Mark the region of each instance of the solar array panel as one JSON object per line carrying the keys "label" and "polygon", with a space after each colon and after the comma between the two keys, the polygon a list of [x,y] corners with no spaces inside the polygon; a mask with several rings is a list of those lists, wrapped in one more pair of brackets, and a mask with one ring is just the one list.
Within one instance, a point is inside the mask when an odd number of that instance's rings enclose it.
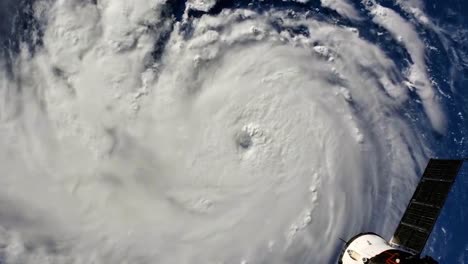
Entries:
{"label": "solar array panel", "polygon": [[413,253],[418,254],[423,250],[435,224],[456,177],[463,163],[463,160],[445,160],[431,159],[428,164],[409,204],[393,236],[391,243],[407,249]]}

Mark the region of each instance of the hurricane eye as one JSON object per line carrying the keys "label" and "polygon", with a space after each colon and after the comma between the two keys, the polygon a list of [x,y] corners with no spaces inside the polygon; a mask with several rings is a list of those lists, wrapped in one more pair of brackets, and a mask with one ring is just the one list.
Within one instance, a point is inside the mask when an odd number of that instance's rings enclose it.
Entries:
{"label": "hurricane eye", "polygon": [[243,149],[247,149],[251,147],[252,145],[253,144],[251,135],[248,132],[244,131],[240,131],[236,137],[236,145]]}

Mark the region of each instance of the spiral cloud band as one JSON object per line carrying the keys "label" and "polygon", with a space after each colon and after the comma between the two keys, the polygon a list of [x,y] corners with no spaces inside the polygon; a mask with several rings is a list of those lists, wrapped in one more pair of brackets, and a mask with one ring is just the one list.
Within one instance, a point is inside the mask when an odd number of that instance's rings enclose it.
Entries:
{"label": "spiral cloud band", "polygon": [[[423,45],[412,25],[397,13],[370,0],[360,3],[376,24],[408,52],[412,63],[403,71],[382,48],[361,36],[359,29],[316,18],[312,14],[274,8],[261,12],[244,9],[226,9],[213,15],[189,16],[190,10],[209,11],[217,1],[189,1],[182,17],[176,22],[167,14],[168,4],[164,1],[136,0],[65,1],[35,1],[34,18],[43,25],[42,45],[33,51],[24,46],[13,60],[10,74],[5,65],[1,78],[0,125],[1,192],[0,197],[0,262],[18,263],[327,263],[335,259],[340,237],[347,238],[361,231],[374,231],[390,236],[417,181],[417,175],[429,152],[416,128],[404,113],[413,90],[419,96],[429,121],[436,131],[444,132],[443,114],[426,71]],[[349,21],[359,21],[363,19],[348,1],[321,1]],[[164,49],[157,55],[155,44],[159,39],[167,39]]]}

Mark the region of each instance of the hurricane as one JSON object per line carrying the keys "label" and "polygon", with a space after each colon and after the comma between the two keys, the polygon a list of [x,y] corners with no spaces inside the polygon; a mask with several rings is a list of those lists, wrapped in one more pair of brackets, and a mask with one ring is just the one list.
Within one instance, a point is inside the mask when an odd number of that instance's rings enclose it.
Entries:
{"label": "hurricane", "polygon": [[260,1],[84,0],[5,1],[24,15],[10,18],[18,24],[2,49],[0,60],[0,264],[59,263],[159,263],[163,264],[232,263],[334,263],[343,240],[363,231],[377,232],[389,238],[397,224],[428,158],[435,154],[429,138],[447,134],[447,112],[443,102],[444,96],[427,65],[427,53],[430,47],[421,35],[421,29],[440,38],[449,51],[443,30],[427,16],[421,1],[358,1],[333,0]]}

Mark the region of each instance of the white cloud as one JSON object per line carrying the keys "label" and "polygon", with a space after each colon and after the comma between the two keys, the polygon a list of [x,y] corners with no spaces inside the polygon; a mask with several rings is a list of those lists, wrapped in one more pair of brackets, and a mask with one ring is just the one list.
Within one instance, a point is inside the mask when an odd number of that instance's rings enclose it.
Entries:
{"label": "white cloud", "polygon": [[[398,69],[379,47],[362,39],[353,30],[300,17],[289,19],[280,10],[260,15],[248,10],[225,11],[216,16],[204,16],[193,21],[193,36],[181,36],[177,23],[161,59],[153,64],[148,58],[159,35],[166,31],[171,20],[160,15],[163,3],[152,1],[99,1],[98,5],[58,1],[44,13],[48,20],[43,47],[34,56],[24,51],[15,64],[15,79],[2,78],[6,91],[17,100],[0,101],[0,110],[21,108],[20,113],[0,123],[1,186],[7,186],[0,197],[0,215],[16,215],[21,222],[11,221],[0,233],[0,242],[9,245],[2,251],[10,263],[155,263],[182,263],[257,262],[280,263],[292,255],[313,256],[316,263],[325,263],[333,258],[339,237],[347,237],[368,227],[389,236],[416,182],[415,167],[420,166],[427,152],[418,135],[397,112],[408,99],[407,88],[395,79]],[[281,17],[285,27],[303,25],[312,33],[307,37],[274,30],[268,21]],[[377,218],[382,210],[388,212],[388,219]],[[417,63],[421,55],[411,51]],[[24,93],[13,93],[18,85]]]}
{"label": "white cloud", "polygon": [[330,8],[336,11],[341,15],[350,19],[355,20],[360,20],[362,19],[356,9],[346,0],[320,0],[322,5],[322,6]]}
{"label": "white cloud", "polygon": [[440,133],[444,133],[446,128],[446,120],[435,91],[428,76],[425,60],[425,45],[419,37],[413,25],[409,22],[404,20],[399,14],[392,10],[379,5],[374,1],[368,0],[362,1],[368,8],[371,13],[374,17],[374,21],[388,30],[397,40],[401,41],[409,53],[413,62],[407,77],[411,83],[409,86],[410,90],[414,88],[421,99],[423,103],[425,111],[431,122],[434,129]]}
{"label": "white cloud", "polygon": [[188,8],[198,10],[206,12],[210,10],[210,9],[214,7],[217,1],[215,0],[189,0],[187,6]]}

